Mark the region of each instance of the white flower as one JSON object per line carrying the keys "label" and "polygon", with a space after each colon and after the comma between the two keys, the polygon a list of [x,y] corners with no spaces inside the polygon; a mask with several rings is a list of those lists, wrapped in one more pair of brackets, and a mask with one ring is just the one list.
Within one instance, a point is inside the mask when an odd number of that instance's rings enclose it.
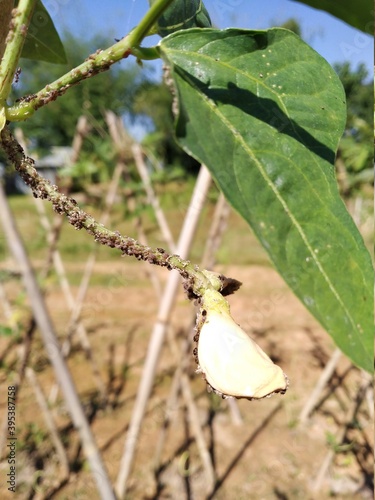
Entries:
{"label": "white flower", "polygon": [[260,399],[277,392],[284,394],[288,386],[288,379],[279,366],[275,365],[272,361],[254,341],[235,323],[230,314],[229,304],[218,291],[208,290],[203,295],[200,313],[197,324],[199,337],[197,353],[198,371],[204,374],[205,379],[215,392],[225,397],[233,396],[239,398]]}

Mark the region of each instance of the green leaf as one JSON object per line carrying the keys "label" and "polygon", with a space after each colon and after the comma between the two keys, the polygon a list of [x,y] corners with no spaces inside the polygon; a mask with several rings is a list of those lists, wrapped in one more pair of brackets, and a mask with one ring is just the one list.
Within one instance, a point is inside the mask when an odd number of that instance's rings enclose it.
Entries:
{"label": "green leaf", "polygon": [[[195,27],[206,28],[211,27],[211,20],[202,0],[175,0],[165,11],[162,16],[158,20],[158,27],[157,32],[162,37],[182,29],[192,28]],[[157,0],[149,0],[150,6]]]}
{"label": "green leaf", "polygon": [[292,32],[282,29],[271,29],[266,31],[193,29],[169,35],[160,42],[159,50],[170,71],[177,89],[179,112],[176,124],[177,141],[185,150],[207,166],[227,199],[251,226],[286,282],[311,312],[327,330],[344,353],[359,366],[371,372],[373,364],[372,285],[372,268],[370,256],[356,227],[339,196],[333,163],[339,139],[344,129],[346,114],[344,91],[336,74],[326,61]]}
{"label": "green leaf", "polygon": [[[351,0],[342,0],[338,1],[326,0],[296,0],[300,3],[303,3],[317,9],[324,10],[329,13],[350,25],[362,31],[372,35],[373,33],[374,19],[373,21],[374,14],[373,10],[374,8],[372,0],[358,0],[354,2]],[[355,41],[353,41],[353,49],[355,49]]]}
{"label": "green leaf", "polygon": [[36,4],[22,51],[21,57],[34,60],[40,60],[52,63],[61,64],[65,64],[67,61],[63,45],[58,34],[51,18],[40,0],[37,0]]}
{"label": "green leaf", "polygon": [[10,327],[4,325],[0,325],[0,337],[8,337],[14,334],[14,329]]}

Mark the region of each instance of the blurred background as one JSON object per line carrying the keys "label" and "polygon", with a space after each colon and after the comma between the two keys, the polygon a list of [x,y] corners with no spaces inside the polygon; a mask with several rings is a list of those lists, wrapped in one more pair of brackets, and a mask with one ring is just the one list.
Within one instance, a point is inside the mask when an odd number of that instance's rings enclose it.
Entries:
{"label": "blurred background", "polygon": [[[126,498],[137,499],[242,499],[373,498],[373,404],[370,379],[338,352],[327,334],[298,301],[273,268],[268,257],[246,223],[226,205],[214,184],[208,185],[189,259],[244,282],[240,290],[230,300],[233,317],[288,374],[292,384],[286,395],[255,402],[241,400],[233,404],[207,392],[204,381],[196,373],[190,344],[195,311],[180,287],[176,296],[146,411],[136,444]],[[108,71],[84,82],[38,112],[29,121],[18,123],[15,132],[41,173],[72,195],[84,209],[111,228],[153,246],[173,249],[190,202],[200,165],[176,146],[173,136],[172,98],[165,84],[160,60],[139,65],[129,57]],[[74,230],[46,204],[34,199],[0,152],[0,166],[8,199],[36,274],[85,411],[112,483],[116,482],[149,343],[168,276],[167,271],[119,257],[119,252],[93,243],[87,234]],[[5,236],[0,227],[0,334],[1,392],[10,384],[18,386],[17,417],[17,470],[19,498],[100,498],[42,343],[20,277],[19,267],[8,249]],[[296,32],[334,67],[346,91],[348,112],[347,125],[337,153],[336,172],[340,192],[367,245],[373,246],[373,38],[326,13],[286,0],[256,2],[206,0],[205,4],[215,26],[259,29],[280,26]],[[44,2],[63,41],[69,63],[61,66],[22,59],[20,76],[12,91],[14,99],[37,91],[100,48],[106,48],[136,25],[149,6],[146,0],[96,2],[64,0]],[[155,35],[146,41],[151,46],[159,41]],[[4,402],[0,401],[0,420],[5,414]],[[215,473],[211,494],[206,489]],[[4,445],[4,428],[0,433],[0,445]],[[55,434],[47,424],[49,414]]]}

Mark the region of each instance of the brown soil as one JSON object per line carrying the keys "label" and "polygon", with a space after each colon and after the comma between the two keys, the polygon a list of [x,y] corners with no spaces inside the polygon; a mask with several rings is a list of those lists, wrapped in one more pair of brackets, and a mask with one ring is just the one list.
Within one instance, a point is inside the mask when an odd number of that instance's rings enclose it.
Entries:
{"label": "brown soil", "polygon": [[[177,361],[166,341],[163,349],[152,394],[137,446],[134,468],[129,481],[127,498],[132,499],[277,499],[297,500],[331,498],[372,499],[372,424],[366,399],[361,403],[353,421],[349,415],[364,376],[342,355],[333,377],[320,395],[318,406],[304,426],[299,423],[299,416],[327,362],[335,349],[329,337],[292,294],[275,271],[267,267],[255,266],[248,267],[230,266],[219,270],[225,274],[243,281],[242,289],[229,298],[233,317],[287,373],[291,382],[288,393],[259,401],[240,400],[237,405],[243,420],[241,425],[235,424],[227,401],[208,394],[202,377],[196,374],[192,355],[189,367],[190,383],[206,440],[216,470],[217,486],[214,495],[208,496],[207,481],[182,396],[174,403],[157,483],[153,471],[155,449],[165,416],[165,401],[169,394]],[[92,427],[111,479],[115,482],[149,339],[158,305],[154,289],[147,283],[144,266],[123,260],[115,264],[98,263],[94,273],[109,275],[108,286],[91,286],[83,312],[83,319],[106,388],[107,404],[102,407],[90,366],[83,354],[76,336],[69,364],[83,404],[92,421]],[[42,498],[61,471],[39,407],[29,382],[25,380],[20,389],[17,406],[17,427],[18,437],[17,466],[18,498]],[[73,469],[69,480],[51,498],[93,500],[100,497],[81,451],[60,393],[52,410]],[[36,332],[30,361],[47,397],[55,383],[54,375],[48,363],[38,331]],[[176,334],[180,343],[192,319],[193,307],[185,298],[181,288],[171,322],[171,334]],[[59,335],[62,339],[68,319],[67,308],[57,285],[51,284],[48,291],[48,303]],[[1,377],[1,394],[6,394],[6,385],[11,385],[16,367],[16,348],[5,357],[7,378]],[[336,450],[319,492],[313,492],[322,463],[336,444]],[[15,498],[3,485],[8,466],[5,459],[1,466],[1,499]],[[2,357],[9,339],[0,339],[0,353]],[[41,495],[29,496],[32,481]],[[0,403],[1,423],[5,410],[5,396]],[[344,442],[336,439],[347,425]],[[165,282],[167,271],[157,270],[159,277]]]}

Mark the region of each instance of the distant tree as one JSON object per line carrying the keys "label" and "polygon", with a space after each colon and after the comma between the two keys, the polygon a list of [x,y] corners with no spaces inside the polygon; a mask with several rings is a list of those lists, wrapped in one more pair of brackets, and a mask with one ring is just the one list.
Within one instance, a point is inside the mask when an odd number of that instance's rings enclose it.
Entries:
{"label": "distant tree", "polygon": [[356,70],[352,70],[350,62],[334,63],[334,68],[340,79],[344,87],[347,101],[348,116],[347,121],[347,128],[349,128],[353,125],[353,121],[357,118],[363,119],[366,123],[371,124],[373,121],[373,82],[371,81],[365,82],[369,75],[367,70],[364,64],[359,64]]}
{"label": "distant tree", "polygon": [[372,186],[373,182],[373,114],[374,107],[373,82],[367,81],[368,73],[364,65],[360,64],[356,70],[352,70],[349,62],[335,64],[334,67],[339,76],[345,91],[347,103],[347,121],[345,133],[340,142],[337,158],[338,175],[342,192],[348,196],[355,190],[362,189],[365,185]]}
{"label": "distant tree", "polygon": [[[72,139],[78,117],[83,114],[87,115],[91,123],[100,129],[104,124],[103,111],[112,110],[120,115],[130,109],[133,97],[132,93],[140,79],[139,68],[135,65],[125,70],[117,67],[96,76],[96,78],[84,81],[59,99],[35,113],[32,120],[17,124],[25,131],[25,135],[32,141],[36,149],[47,151],[53,146],[66,146],[71,144]],[[87,56],[98,48],[109,44],[97,38],[87,41],[78,40],[71,36],[67,36],[64,43],[69,62],[69,67],[28,60],[22,60],[20,80],[14,87],[14,100],[26,94],[33,93],[40,89],[46,84],[78,64]]]}
{"label": "distant tree", "polygon": [[286,20],[280,27],[287,29],[293,32],[302,38],[302,30],[299,21],[294,18],[289,18],[291,19]]}
{"label": "distant tree", "polygon": [[172,111],[172,96],[170,90],[164,82],[142,82],[135,91],[132,109],[132,114],[133,118],[144,125],[148,132],[143,141],[144,145],[150,148],[157,157],[161,159],[166,168],[177,167],[181,167],[186,173],[196,173],[199,167],[199,163],[185,153],[176,143],[174,139],[174,117]]}
{"label": "distant tree", "polygon": [[[91,152],[94,158],[101,155],[97,152],[98,144],[106,138],[102,131],[105,126],[103,114],[104,110],[112,110],[119,115],[128,115],[131,123],[141,125],[147,132],[143,142],[167,168],[179,166],[187,173],[196,173],[199,164],[179,148],[174,139],[174,119],[172,111],[172,96],[169,89],[164,82],[158,82],[141,75],[138,67],[134,64],[125,70],[118,67],[85,81],[50,105],[38,111],[32,119],[18,124],[32,142],[33,148],[45,153],[53,146],[70,145],[79,116],[85,114],[98,133],[96,139],[92,136],[85,144],[86,159]],[[372,153],[370,145],[373,102],[372,82],[366,83],[367,73],[365,66],[361,65],[353,72],[349,63],[333,65],[343,83],[347,98],[348,106],[347,129],[340,148],[339,154],[349,172],[361,172],[372,167]],[[22,60],[20,82],[14,85],[13,97],[15,99],[38,90],[51,80],[56,79],[70,68],[63,66],[28,60]],[[109,43],[96,37],[87,41],[78,40],[69,34],[64,41],[70,67],[75,66],[89,54]],[[301,28],[297,20],[291,18],[281,25],[301,36]]]}
{"label": "distant tree", "polygon": [[[104,116],[104,110],[112,110],[118,115],[126,115],[131,125],[140,125],[147,131],[145,143],[166,167],[177,166],[188,172],[196,172],[199,164],[178,147],[173,137],[172,97],[166,85],[151,79],[135,64],[129,67],[128,63],[126,71],[117,66],[91,79],[85,81],[50,105],[38,110],[33,119],[16,124],[23,130],[35,149],[43,155],[50,151],[52,146],[66,146],[71,144],[78,118],[84,113],[93,127],[93,132],[84,144],[82,161],[88,165],[91,153],[92,161],[96,161],[103,149],[98,151],[98,144],[106,140]],[[68,34],[63,41],[69,61],[69,66],[55,65],[38,61],[22,60],[20,80],[13,88],[13,96],[15,100],[25,95],[34,93],[46,84],[78,64],[86,57],[100,47],[107,46],[108,42],[96,37],[90,40],[79,40]],[[77,171],[84,166],[78,165]]]}

